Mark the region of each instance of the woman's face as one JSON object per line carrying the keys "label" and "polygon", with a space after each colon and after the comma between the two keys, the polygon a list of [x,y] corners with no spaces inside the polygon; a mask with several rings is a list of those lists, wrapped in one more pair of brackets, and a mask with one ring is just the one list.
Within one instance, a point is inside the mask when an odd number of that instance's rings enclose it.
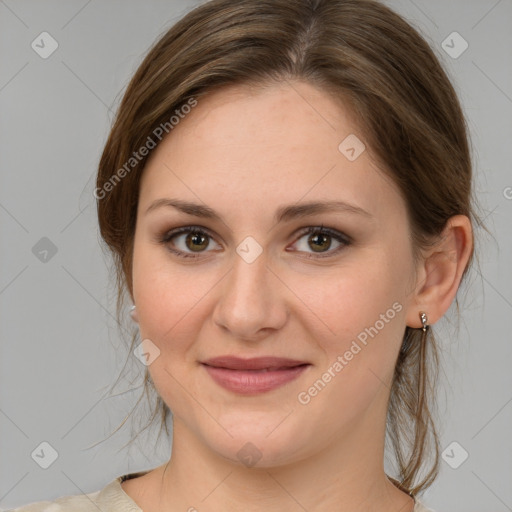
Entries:
{"label": "woman's face", "polygon": [[[299,460],[350,439],[370,447],[382,440],[389,387],[406,324],[407,310],[414,308],[414,269],[405,204],[394,184],[371,163],[368,147],[363,148],[357,120],[325,93],[304,82],[297,82],[257,90],[239,86],[221,90],[202,98],[152,153],[141,180],[133,258],[133,294],[139,318],[141,339],[149,339],[149,371],[160,395],[174,413],[174,425],[214,452],[234,461],[256,460],[261,467]],[[256,361],[256,368],[242,370],[231,361],[204,362],[226,356],[248,359],[264,357],[284,358],[288,361]],[[307,206],[326,203],[345,203],[351,207]],[[196,234],[179,231],[194,225]]]}

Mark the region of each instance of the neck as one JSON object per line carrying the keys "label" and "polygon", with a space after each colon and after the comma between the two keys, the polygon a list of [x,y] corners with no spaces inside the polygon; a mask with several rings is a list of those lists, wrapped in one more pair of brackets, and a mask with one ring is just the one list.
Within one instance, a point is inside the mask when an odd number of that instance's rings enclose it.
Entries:
{"label": "neck", "polygon": [[375,423],[350,429],[350,435],[333,441],[324,450],[287,465],[248,468],[225,458],[214,452],[197,438],[179,419],[175,417],[172,456],[168,463],[158,468],[160,506],[165,505],[164,510],[222,510],[273,511],[292,510],[314,512],[385,512],[392,511],[411,512],[414,506],[413,499],[393,485],[385,474],[383,466],[384,436],[375,438]]}

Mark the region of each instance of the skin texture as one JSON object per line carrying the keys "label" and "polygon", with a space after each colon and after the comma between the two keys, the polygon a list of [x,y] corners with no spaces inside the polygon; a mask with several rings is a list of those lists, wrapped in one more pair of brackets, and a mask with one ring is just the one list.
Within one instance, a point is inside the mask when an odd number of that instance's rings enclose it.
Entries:
{"label": "skin texture", "polygon": [[[405,203],[394,183],[376,167],[369,147],[352,162],[337,147],[351,133],[365,140],[350,112],[324,92],[305,82],[285,82],[263,88],[232,86],[198,99],[198,104],[153,151],[141,181],[134,246],[133,291],[142,339],[149,339],[161,352],[148,368],[158,391],[175,415],[172,457],[169,462],[139,478],[123,482],[123,489],[145,512],[188,510],[191,506],[201,511],[232,510],[304,511],[412,511],[413,499],[390,484],[383,469],[385,418],[394,366],[406,326],[421,327],[419,311],[426,311],[431,325],[445,313],[454,298],[471,249],[471,224],[465,216],[452,217],[439,243],[416,264],[413,259]],[[270,392],[249,396],[229,392],[215,383],[198,361],[226,354],[247,358],[267,355],[296,358],[312,364],[298,379]],[[298,394],[308,390],[350,347],[359,334],[383,316],[389,319],[349,362],[307,404],[299,403]],[[349,202],[366,210],[372,217],[348,212],[326,212],[275,223],[274,212],[282,205],[328,200]],[[145,213],[149,206],[160,198],[174,198],[209,206],[220,215],[223,221],[201,218],[164,206]],[[163,244],[159,239],[172,229],[198,225],[212,233],[201,252],[183,233]],[[349,246],[328,237],[319,253],[304,228],[325,226],[351,238]],[[235,250],[247,236],[253,237],[264,251],[249,265]],[[236,454],[250,441],[261,457],[254,467],[246,467]],[[182,258],[168,251],[171,246],[198,258]],[[395,304],[395,315],[385,314]]]}

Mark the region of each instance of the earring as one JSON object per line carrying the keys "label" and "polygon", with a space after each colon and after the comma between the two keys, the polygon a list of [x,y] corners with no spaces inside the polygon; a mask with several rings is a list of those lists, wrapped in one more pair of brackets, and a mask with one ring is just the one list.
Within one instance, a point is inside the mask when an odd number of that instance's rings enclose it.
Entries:
{"label": "earring", "polygon": [[428,330],[429,326],[427,322],[428,322],[427,316],[425,312],[420,312],[419,314],[421,322],[422,322],[422,330],[424,333]]}
{"label": "earring", "polygon": [[132,305],[129,313],[131,318],[133,322],[138,323],[138,316],[136,310],[136,306],[134,305]]}

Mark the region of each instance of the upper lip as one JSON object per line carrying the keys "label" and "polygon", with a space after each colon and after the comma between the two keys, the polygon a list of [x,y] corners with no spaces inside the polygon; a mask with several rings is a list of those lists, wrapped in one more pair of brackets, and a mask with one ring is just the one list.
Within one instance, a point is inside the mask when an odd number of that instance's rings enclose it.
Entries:
{"label": "upper lip", "polygon": [[305,361],[295,360],[284,358],[268,356],[246,359],[233,356],[229,356],[221,356],[202,361],[202,364],[215,367],[237,370],[250,370],[273,369],[278,369],[288,367],[295,367],[301,365],[310,364]]}

